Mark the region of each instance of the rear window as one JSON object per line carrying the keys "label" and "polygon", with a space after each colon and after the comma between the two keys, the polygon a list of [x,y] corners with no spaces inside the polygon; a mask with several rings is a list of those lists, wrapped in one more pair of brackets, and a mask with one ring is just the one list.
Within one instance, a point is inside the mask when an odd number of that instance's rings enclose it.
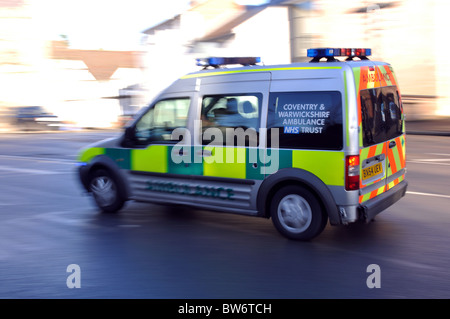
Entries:
{"label": "rear window", "polygon": [[343,146],[343,136],[342,125],[343,121],[341,92],[335,91],[318,91],[316,92],[289,92],[271,93],[269,98],[268,131],[268,146],[270,146],[271,138],[271,128],[279,128],[279,147],[293,149],[313,149],[340,150]]}
{"label": "rear window", "polygon": [[363,138],[363,146],[366,147],[392,139],[402,134],[403,127],[401,102],[399,93],[395,86],[388,86],[390,87],[375,88],[363,90],[360,91]]}

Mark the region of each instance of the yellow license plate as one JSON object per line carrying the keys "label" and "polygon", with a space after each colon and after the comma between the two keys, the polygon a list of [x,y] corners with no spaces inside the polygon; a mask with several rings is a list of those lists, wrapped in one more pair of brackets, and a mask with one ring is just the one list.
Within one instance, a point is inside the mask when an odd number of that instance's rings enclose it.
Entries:
{"label": "yellow license plate", "polygon": [[362,179],[365,180],[372,177],[382,173],[383,168],[382,167],[382,163],[378,163],[376,164],[366,168],[362,169]]}

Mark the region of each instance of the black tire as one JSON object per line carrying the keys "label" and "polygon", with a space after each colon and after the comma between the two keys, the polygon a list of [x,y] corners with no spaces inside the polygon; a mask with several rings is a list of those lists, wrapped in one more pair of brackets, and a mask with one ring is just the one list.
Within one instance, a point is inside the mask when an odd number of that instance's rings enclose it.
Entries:
{"label": "black tire", "polygon": [[319,202],[315,195],[310,191],[304,187],[296,185],[291,185],[282,188],[276,192],[271,202],[270,210],[272,221],[276,229],[284,236],[290,239],[307,241],[312,239],[320,234],[325,228],[328,219]]}
{"label": "black tire", "polygon": [[89,184],[89,190],[93,195],[95,202],[102,212],[109,213],[114,213],[120,210],[123,206],[125,202],[119,183],[115,177],[108,170],[102,169],[97,169],[90,175]]}

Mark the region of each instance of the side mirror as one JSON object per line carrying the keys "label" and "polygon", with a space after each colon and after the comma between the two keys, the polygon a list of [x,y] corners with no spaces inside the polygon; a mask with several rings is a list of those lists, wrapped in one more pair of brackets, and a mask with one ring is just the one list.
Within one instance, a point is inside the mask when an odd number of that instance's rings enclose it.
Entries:
{"label": "side mirror", "polygon": [[130,141],[134,139],[135,135],[135,131],[134,126],[129,126],[125,128],[124,134],[125,140]]}
{"label": "side mirror", "polygon": [[121,144],[122,144],[123,147],[129,147],[132,145],[135,138],[135,131],[134,126],[130,126],[125,128]]}

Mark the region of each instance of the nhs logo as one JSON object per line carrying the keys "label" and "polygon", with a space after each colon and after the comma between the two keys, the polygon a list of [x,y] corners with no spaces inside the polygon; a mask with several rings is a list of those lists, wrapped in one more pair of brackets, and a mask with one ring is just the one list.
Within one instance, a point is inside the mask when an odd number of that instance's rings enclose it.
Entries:
{"label": "nhs logo", "polygon": [[287,134],[299,134],[300,132],[300,131],[299,127],[289,126],[285,126],[284,129],[284,133]]}

